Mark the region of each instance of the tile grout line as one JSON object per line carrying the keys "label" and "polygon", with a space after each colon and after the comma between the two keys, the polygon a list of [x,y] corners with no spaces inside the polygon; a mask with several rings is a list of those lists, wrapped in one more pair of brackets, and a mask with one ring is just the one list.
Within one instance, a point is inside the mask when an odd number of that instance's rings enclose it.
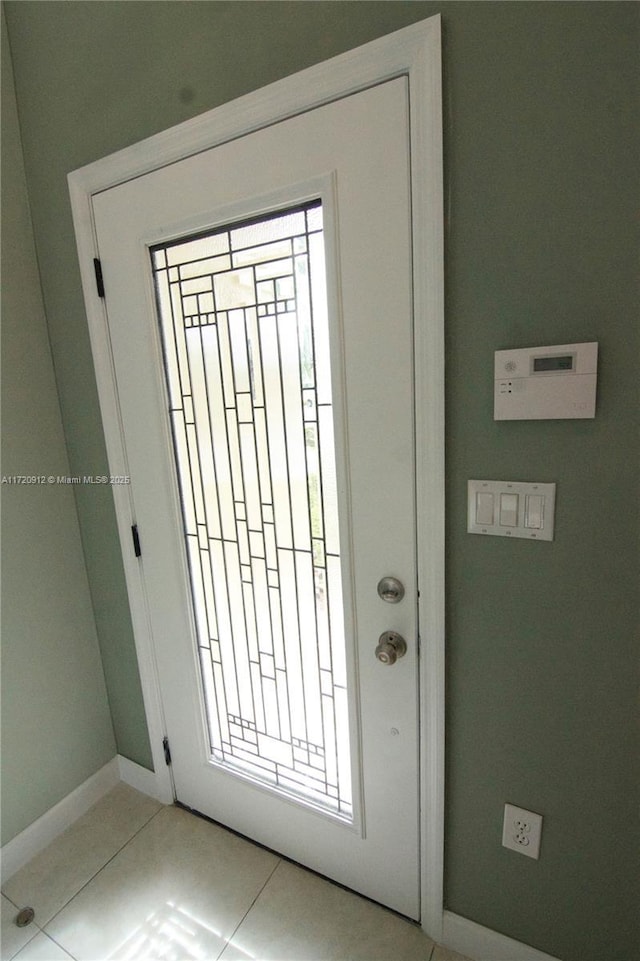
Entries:
{"label": "tile grout line", "polygon": [[34,939],[38,933],[44,933],[41,931],[39,931],[35,934],[23,945],[13,954],[6,961],[11,961],[25,948],[30,944],[31,944]]}
{"label": "tile grout line", "polygon": [[26,947],[30,944],[39,933],[43,933],[42,929],[38,929],[23,945],[6,960],[11,961]]}
{"label": "tile grout line", "polygon": [[63,945],[56,941],[54,937],[43,930],[42,932],[46,937],[67,954],[72,961],[78,961]]}
{"label": "tile grout line", "polygon": [[39,933],[43,934],[45,937],[57,946],[63,951],[67,954],[72,961],[78,961],[63,945],[56,941],[56,940],[53,936],[40,928]]}
{"label": "tile grout line", "polygon": [[7,961],[14,961],[18,954],[34,940],[40,934],[41,934],[67,954],[71,961],[78,961],[65,947],[55,940],[55,938],[40,928],[36,934],[14,955]]}
{"label": "tile grout line", "polygon": [[134,833],[115,852],[61,907],[57,910],[41,929],[48,937],[52,937],[46,931],[46,926],[52,923],[62,911],[66,909],[79,894],[115,859],[138,834],[148,826],[151,822],[164,808],[164,805],[157,811],[153,813]]}
{"label": "tile grout line", "polygon": [[232,943],[233,938],[243,923],[270,881],[278,867],[283,863],[280,857],[273,869],[258,892],[242,917],[232,932],[229,938],[225,939],[225,944],[220,953],[217,957],[216,961],[219,961],[227,947]]}
{"label": "tile grout line", "polygon": [[7,895],[4,891],[0,891],[1,895],[17,910],[15,911],[19,911],[22,909],[17,905],[16,905],[15,901]]}

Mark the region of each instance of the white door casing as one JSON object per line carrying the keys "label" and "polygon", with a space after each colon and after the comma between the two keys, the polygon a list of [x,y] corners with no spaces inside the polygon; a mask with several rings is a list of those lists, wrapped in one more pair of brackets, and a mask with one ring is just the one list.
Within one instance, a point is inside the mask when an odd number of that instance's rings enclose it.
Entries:
{"label": "white door casing", "polygon": [[[416,399],[419,602],[422,638],[421,678],[423,869],[422,923],[432,936],[439,937],[441,921],[443,702],[442,479],[442,291],[439,22],[434,18],[288,79],[224,107],[69,176],[87,307],[112,475],[129,472],[118,416],[118,401],[102,304],[97,300],[91,269],[91,255],[95,254],[92,198],[106,188],[177,159],[259,128],[393,76],[407,76],[411,109],[412,251],[415,265],[414,288]],[[135,515],[128,490],[115,488],[114,492],[156,770],[163,779],[160,733],[164,730],[144,588],[137,563],[131,557],[130,526]]]}

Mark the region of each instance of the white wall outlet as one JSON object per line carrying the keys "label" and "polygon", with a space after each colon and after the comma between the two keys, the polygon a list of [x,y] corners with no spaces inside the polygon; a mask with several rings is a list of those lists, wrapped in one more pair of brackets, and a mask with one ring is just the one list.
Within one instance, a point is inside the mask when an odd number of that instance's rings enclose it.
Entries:
{"label": "white wall outlet", "polygon": [[535,859],[539,858],[543,817],[536,813],[519,808],[507,803],[504,810],[504,817],[502,843],[504,847]]}

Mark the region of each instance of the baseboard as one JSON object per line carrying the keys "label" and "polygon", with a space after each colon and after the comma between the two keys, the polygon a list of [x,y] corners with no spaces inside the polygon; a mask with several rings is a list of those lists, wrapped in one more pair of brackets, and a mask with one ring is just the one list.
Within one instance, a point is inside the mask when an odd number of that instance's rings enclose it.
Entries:
{"label": "baseboard", "polygon": [[443,913],[443,932],[442,941],[444,945],[476,961],[560,961],[545,953],[449,911]]}
{"label": "baseboard", "polygon": [[159,779],[155,773],[118,754],[117,759],[120,778],[123,782],[143,793],[165,804],[173,803],[173,797],[168,796]]}
{"label": "baseboard", "polygon": [[0,852],[2,883],[6,881],[18,870],[79,818],[94,804],[120,781],[120,775],[117,758],[114,758],[13,839],[3,846]]}

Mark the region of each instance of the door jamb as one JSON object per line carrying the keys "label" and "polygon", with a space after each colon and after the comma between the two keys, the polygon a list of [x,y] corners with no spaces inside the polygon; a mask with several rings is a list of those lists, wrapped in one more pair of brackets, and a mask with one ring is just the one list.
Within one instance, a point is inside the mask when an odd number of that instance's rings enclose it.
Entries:
{"label": "door jamb", "polygon": [[[407,76],[409,85],[413,259],[416,473],[420,646],[421,903],[423,928],[432,939],[441,941],[443,925],[444,763],[444,331],[441,41],[439,14],[385,36],[243,96],[69,174],[68,179],[86,310],[111,475],[128,474],[104,299],[97,296],[93,258],[98,257],[91,198],[99,192],[258,129],[399,76]],[[173,801],[173,789],[162,746],[165,727],[141,567],[130,546],[133,506],[126,485],[114,485],[113,492],[154,766],[161,800]]]}

